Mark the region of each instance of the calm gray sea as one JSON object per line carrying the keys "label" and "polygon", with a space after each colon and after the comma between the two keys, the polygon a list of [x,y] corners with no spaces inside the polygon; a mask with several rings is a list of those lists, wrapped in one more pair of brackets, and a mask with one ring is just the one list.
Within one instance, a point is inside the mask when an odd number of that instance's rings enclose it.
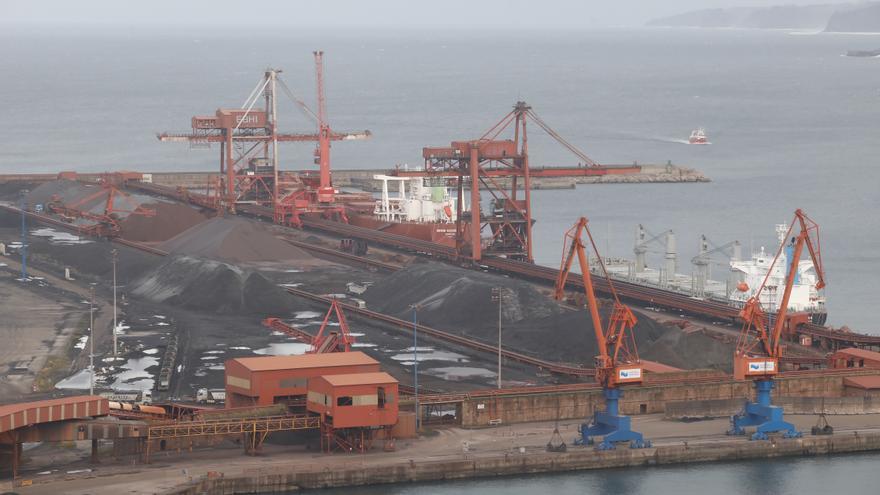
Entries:
{"label": "calm gray sea", "polygon": [[[611,255],[630,256],[634,226],[640,222],[657,232],[670,228],[677,234],[683,268],[696,252],[699,233],[719,244],[738,238],[746,247],[774,244],[773,224],[789,221],[795,208],[803,208],[821,224],[831,323],[876,333],[880,235],[880,144],[876,124],[880,109],[880,60],[841,57],[847,49],[877,48],[880,38],[837,35],[796,35],[783,32],[644,29],[554,33],[540,32],[357,32],[326,34],[295,31],[264,33],[249,29],[236,32],[89,30],[0,33],[1,172],[125,169],[149,171],[214,169],[217,150],[190,150],[186,145],[158,143],[155,132],[188,129],[190,115],[211,113],[220,106],[240,106],[267,65],[285,69],[283,76],[300,98],[315,101],[311,50],[325,49],[329,116],[335,129],[373,130],[372,141],[335,144],[332,159],[336,168],[380,167],[419,162],[421,147],[479,135],[520,100],[527,100],[547,122],[601,163],[666,162],[698,167],[713,179],[711,184],[587,186],[565,191],[535,192],[539,263],[557,264],[563,231],[581,215],[590,217],[600,243]],[[854,456],[589,473],[344,491],[348,494],[408,493],[701,493],[876,493],[869,481],[878,456]],[[529,140],[533,166],[576,164],[576,160],[536,131]],[[311,145],[288,145],[282,149],[283,162],[292,169],[310,166]],[[310,123],[288,103],[281,108],[284,129],[310,131]],[[680,143],[694,127],[705,126],[713,145],[700,147]]]}

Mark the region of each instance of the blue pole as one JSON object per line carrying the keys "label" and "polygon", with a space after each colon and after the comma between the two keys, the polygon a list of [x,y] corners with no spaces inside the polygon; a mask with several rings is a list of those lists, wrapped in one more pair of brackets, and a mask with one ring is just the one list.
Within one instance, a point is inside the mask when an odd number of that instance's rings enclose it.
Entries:
{"label": "blue pole", "polygon": [[21,221],[21,241],[22,245],[20,249],[21,261],[21,277],[23,282],[27,280],[26,253],[26,228],[25,205],[25,198],[23,194],[20,199]]}
{"label": "blue pole", "polygon": [[418,366],[417,331],[417,306],[412,306],[413,312],[413,341],[414,369],[413,376],[414,374],[414,391],[415,401],[416,427],[417,431],[420,429],[420,413],[419,408],[418,385]]}

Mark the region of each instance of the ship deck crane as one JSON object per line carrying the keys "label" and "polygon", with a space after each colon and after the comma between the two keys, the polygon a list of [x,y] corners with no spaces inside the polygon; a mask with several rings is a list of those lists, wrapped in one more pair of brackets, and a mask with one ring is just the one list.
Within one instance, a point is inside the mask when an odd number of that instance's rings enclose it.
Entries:
{"label": "ship deck crane", "polygon": [[[744,435],[746,427],[756,426],[752,440],[767,440],[769,433],[782,433],[785,438],[796,438],[802,435],[792,424],[783,420],[783,408],[771,404],[771,392],[774,387],[774,378],[779,370],[779,362],[783,352],[780,344],[783,330],[787,323],[788,304],[795,281],[798,275],[798,265],[805,245],[813,261],[817,277],[816,289],[822,289],[825,285],[818,234],[819,226],[798,208],[784,238],[791,239],[790,252],[783,295],[778,311],[772,322],[772,328],[768,328],[769,319],[760,304],[760,296],[775,265],[786,246],[784,239],[781,244],[762,284],[754,296],[746,302],[740,314],[744,324],[738,340],[734,358],[734,378],[739,379],[753,379],[756,392],[756,402],[746,402],[743,412],[731,417],[731,428],[727,433],[733,435]],[[796,226],[800,229],[796,236],[790,237]]]}
{"label": "ship deck crane", "polygon": [[[588,227],[588,219],[582,217],[566,234],[562,261],[555,289],[555,298],[560,301],[564,296],[564,288],[575,257],[578,259],[586,297],[599,352],[595,359],[596,379],[602,387],[605,400],[605,410],[595,412],[591,422],[582,424],[579,429],[581,437],[574,442],[579,445],[595,443],[593,437],[602,436],[602,440],[596,448],[600,450],[612,450],[617,443],[629,442],[631,448],[650,447],[650,441],[645,441],[642,434],[631,429],[631,418],[619,414],[619,400],[622,395],[621,385],[642,383],[643,372],[632,330],[638,320],[629,308],[620,301]],[[587,255],[589,247],[595,255],[608,283],[613,303],[607,326],[603,326],[593,286]],[[585,233],[589,246],[583,240]]]}
{"label": "ship deck crane", "polygon": [[[738,240],[728,242],[719,246],[714,245],[705,235],[701,235],[699,246],[699,253],[690,260],[694,267],[693,274],[693,292],[696,297],[704,297],[706,283],[710,277],[710,266],[713,262],[712,255],[720,252],[728,256],[728,258],[738,260],[741,255],[741,247]],[[732,249],[732,253],[727,252]]]}

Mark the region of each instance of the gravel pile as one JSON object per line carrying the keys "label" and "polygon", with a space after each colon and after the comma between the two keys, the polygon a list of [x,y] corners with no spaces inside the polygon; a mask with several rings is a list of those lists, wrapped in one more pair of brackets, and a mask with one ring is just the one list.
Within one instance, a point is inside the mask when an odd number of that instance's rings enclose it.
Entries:
{"label": "gravel pile", "polygon": [[280,261],[303,261],[313,259],[308,253],[275,237],[265,225],[255,221],[234,217],[216,217],[198,224],[188,229],[160,244],[159,248],[174,254],[205,258],[234,263],[241,262]]}

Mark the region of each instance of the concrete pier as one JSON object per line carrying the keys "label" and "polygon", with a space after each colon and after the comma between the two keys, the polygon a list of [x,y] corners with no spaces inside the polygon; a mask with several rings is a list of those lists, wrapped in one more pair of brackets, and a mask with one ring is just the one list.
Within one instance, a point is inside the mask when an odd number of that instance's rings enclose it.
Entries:
{"label": "concrete pier", "polygon": [[647,449],[622,449],[601,452],[590,449],[581,449],[563,453],[530,452],[470,458],[465,455],[459,460],[400,462],[364,467],[349,467],[315,470],[301,470],[292,464],[287,470],[254,473],[250,475],[206,477],[164,493],[181,495],[255,493],[280,493],[292,490],[433,481],[612,468],[657,466],[688,463],[765,459],[793,456],[810,456],[875,451],[880,450],[880,433],[861,434],[857,432],[853,434],[760,442],[736,441],[718,441],[702,443],[670,445]]}

